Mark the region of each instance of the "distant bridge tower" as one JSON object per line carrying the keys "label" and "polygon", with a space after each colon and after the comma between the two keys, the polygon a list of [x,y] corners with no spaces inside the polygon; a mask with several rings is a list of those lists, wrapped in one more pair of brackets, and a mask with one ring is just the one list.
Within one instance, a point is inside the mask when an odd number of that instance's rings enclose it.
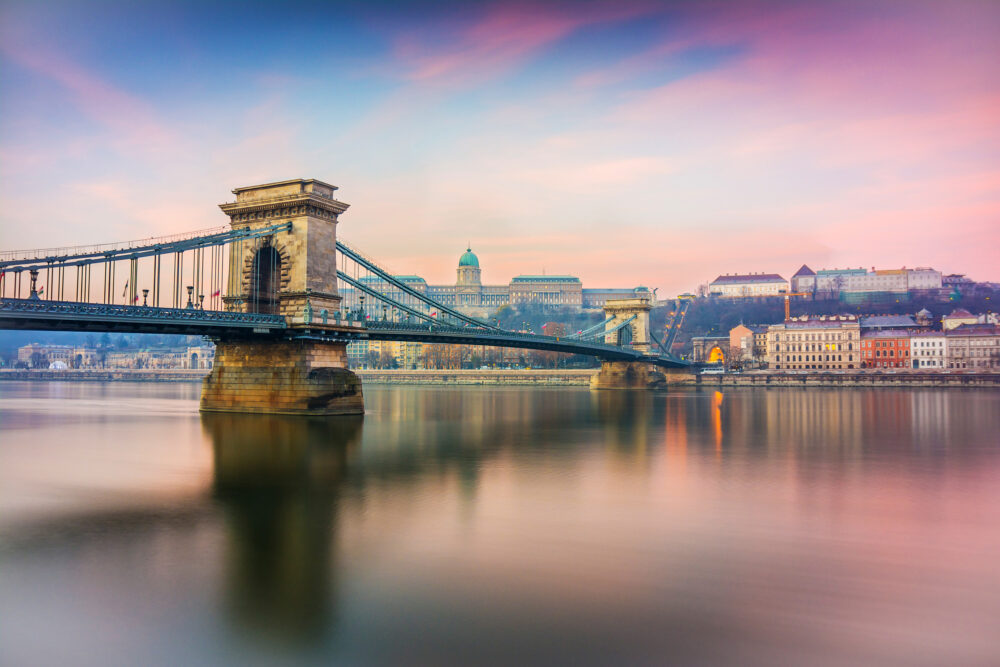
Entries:
{"label": "distant bridge tower", "polygon": [[229,309],[280,314],[288,317],[290,322],[301,321],[308,297],[314,312],[337,312],[342,298],[337,292],[336,231],[338,216],[350,206],[333,198],[337,187],[314,179],[295,179],[279,182],[233,189],[237,201],[219,205],[230,219],[233,228],[258,228],[289,221],[292,229],[264,239],[247,240],[233,246],[230,257],[229,282],[224,301]]}
{"label": "distant bridge tower", "polygon": [[634,317],[631,323],[615,332],[606,336],[605,342],[610,344],[631,346],[635,350],[648,355],[651,350],[651,342],[649,334],[649,315],[652,305],[648,297],[611,300],[606,301],[604,308],[606,318],[615,318],[606,324],[606,329],[612,329],[630,318]]}

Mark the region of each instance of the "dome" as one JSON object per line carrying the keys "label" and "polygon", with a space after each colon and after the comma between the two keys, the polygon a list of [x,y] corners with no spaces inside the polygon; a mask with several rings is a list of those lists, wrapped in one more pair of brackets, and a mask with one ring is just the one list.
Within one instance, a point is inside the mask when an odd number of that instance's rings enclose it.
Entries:
{"label": "dome", "polygon": [[477,257],[471,250],[470,246],[460,258],[458,267],[469,266],[479,268],[479,262]]}

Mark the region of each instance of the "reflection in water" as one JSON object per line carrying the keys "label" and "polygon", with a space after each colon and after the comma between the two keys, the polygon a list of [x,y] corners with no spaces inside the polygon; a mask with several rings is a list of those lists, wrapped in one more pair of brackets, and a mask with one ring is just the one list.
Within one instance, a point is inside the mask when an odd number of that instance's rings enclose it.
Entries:
{"label": "reflection in water", "polygon": [[203,427],[211,440],[214,456],[214,491],[226,517],[227,533],[226,576],[227,605],[232,616],[246,629],[278,637],[316,636],[331,622],[329,604],[337,566],[330,546],[335,542],[336,517],[339,489],[349,457],[359,447],[363,417],[312,418],[250,415],[203,414]]}
{"label": "reflection in water", "polygon": [[161,387],[0,385],[0,662],[15,664],[75,662],[113,650],[123,664],[342,662],[350,664],[582,662],[613,664],[937,663],[988,664],[997,656],[995,628],[1000,621],[1000,583],[994,560],[1000,551],[1000,393],[985,391],[786,390],[654,393],[519,388],[370,388],[366,417],[317,419],[196,413],[197,393]]}

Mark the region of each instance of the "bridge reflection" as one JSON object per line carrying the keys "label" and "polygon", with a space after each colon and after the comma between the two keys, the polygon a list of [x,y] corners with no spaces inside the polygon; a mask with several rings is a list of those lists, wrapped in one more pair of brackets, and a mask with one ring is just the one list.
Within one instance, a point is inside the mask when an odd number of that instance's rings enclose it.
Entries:
{"label": "bridge reflection", "polygon": [[228,538],[226,542],[226,605],[237,625],[247,631],[281,639],[315,636],[330,622],[332,591],[335,587],[336,551],[333,547],[336,532],[338,495],[348,459],[360,444],[363,417],[316,419],[290,417],[205,414],[202,419],[203,427],[212,442],[214,466],[214,495],[223,509]]}

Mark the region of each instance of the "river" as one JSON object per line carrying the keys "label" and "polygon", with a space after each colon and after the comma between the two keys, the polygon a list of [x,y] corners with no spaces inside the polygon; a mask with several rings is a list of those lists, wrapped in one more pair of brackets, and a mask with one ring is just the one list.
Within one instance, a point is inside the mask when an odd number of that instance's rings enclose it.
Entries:
{"label": "river", "polygon": [[175,384],[0,382],[0,663],[13,665],[346,664],[438,664],[971,665],[1000,663],[1000,394],[986,390],[807,389],[594,393],[582,388],[368,386],[366,417],[321,419],[198,414],[198,385]]}

